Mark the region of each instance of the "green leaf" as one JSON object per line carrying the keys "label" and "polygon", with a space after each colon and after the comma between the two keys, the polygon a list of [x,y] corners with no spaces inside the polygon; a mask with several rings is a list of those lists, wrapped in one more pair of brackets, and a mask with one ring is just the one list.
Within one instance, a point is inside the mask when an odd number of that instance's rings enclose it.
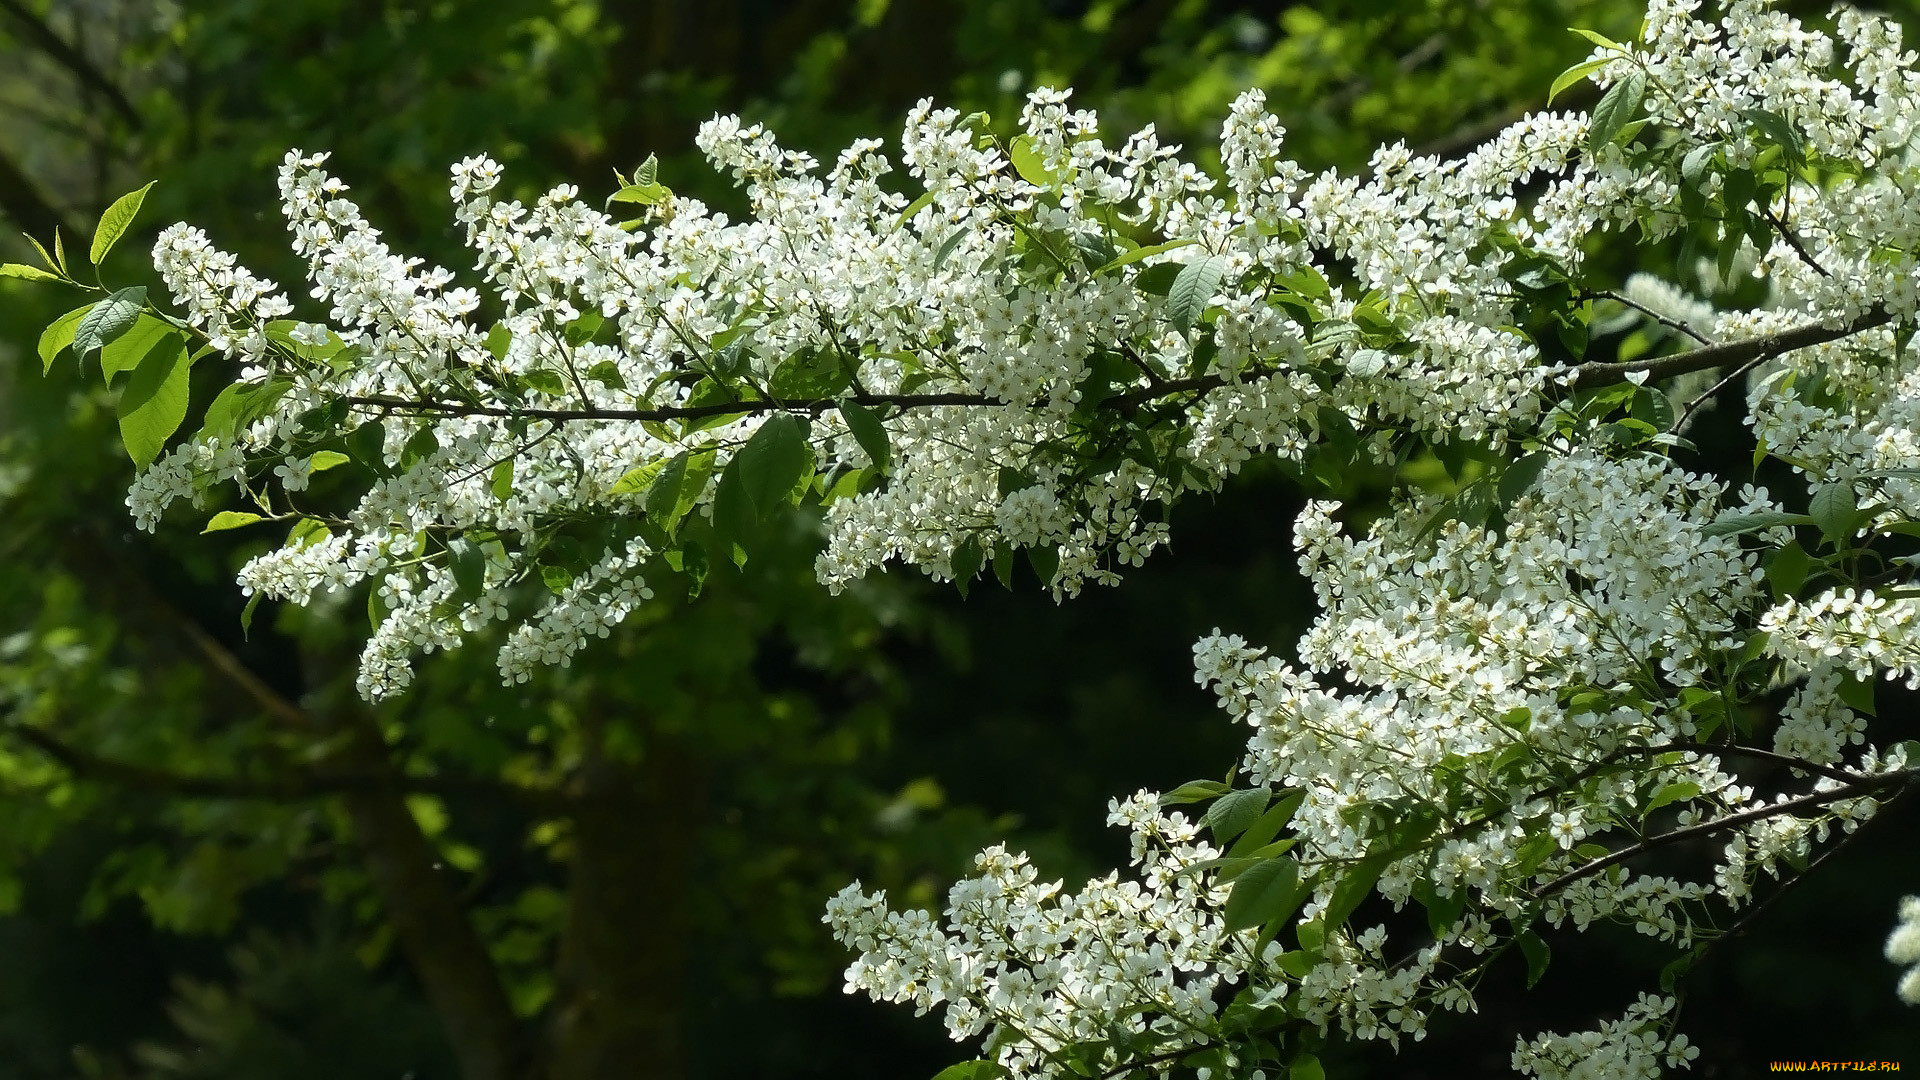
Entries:
{"label": "green leaf", "polygon": [[1531,989],[1540,981],[1548,967],[1550,956],[1549,947],[1541,936],[1529,928],[1516,935],[1515,940],[1525,958],[1527,965],[1526,988]]}
{"label": "green leaf", "polygon": [[1584,38],[1597,46],[1617,52],[1626,53],[1628,47],[1590,29],[1575,27],[1569,27],[1569,31]]}
{"label": "green leaf", "polygon": [[103,381],[110,386],[115,375],[123,371],[131,371],[138,365],[155,342],[174,330],[170,323],[141,311],[131,327],[108,343],[100,351],[100,363]]}
{"label": "green leaf", "polygon": [[1022,134],[1012,139],[1009,155],[1011,163],[1020,178],[1035,186],[1045,188],[1053,186],[1057,180],[1053,174],[1044,168],[1040,155],[1035,148],[1037,140],[1031,134]]}
{"label": "green leaf", "polygon": [[1170,293],[1173,283],[1184,268],[1181,264],[1169,262],[1155,264],[1144,269],[1135,275],[1133,282],[1135,288],[1144,294],[1166,297]]}
{"label": "green leaf", "polygon": [[1742,113],[1761,133],[1767,140],[1780,147],[1788,162],[1796,167],[1804,163],[1805,157],[1799,134],[1782,114],[1762,109],[1747,109]]}
{"label": "green leaf", "polygon": [[1213,832],[1217,843],[1225,845],[1244,832],[1263,814],[1271,797],[1270,791],[1263,786],[1249,789],[1232,791],[1220,797],[1209,809],[1203,821]]}
{"label": "green leaf", "polygon": [[647,185],[656,184],[658,177],[658,162],[657,155],[650,153],[647,157],[635,170],[633,176],[633,183],[637,185]]}
{"label": "green leaf", "polygon": [[1852,677],[1848,677],[1843,680],[1838,688],[1837,693],[1842,702],[1858,712],[1868,716],[1877,716],[1874,683],[1857,679]]}
{"label": "green leaf", "polygon": [[573,573],[564,567],[553,565],[541,565],[539,569],[543,584],[552,592],[556,594],[561,594],[569,587],[573,580]]}
{"label": "green leaf", "polygon": [[1716,520],[1702,527],[1701,534],[1707,537],[1724,537],[1783,526],[1801,526],[1815,523],[1810,515],[1769,511],[1757,513],[1727,516]]}
{"label": "green leaf", "polygon": [[224,511],[215,515],[202,531],[202,535],[239,528],[265,520],[261,515],[248,512]]}
{"label": "green leaf", "polygon": [[643,503],[644,510],[649,519],[670,533],[675,530],[680,519],[690,511],[704,484],[712,459],[710,451],[697,456],[684,450],[668,462],[648,488]]}
{"label": "green leaf", "polygon": [[1025,548],[1030,563],[1043,586],[1051,586],[1059,570],[1060,555],[1058,547],[1049,544]]}
{"label": "green leaf", "polygon": [[976,1060],[950,1066],[937,1073],[932,1080],[999,1080],[1010,1075],[1005,1068],[994,1062],[982,1060]]}
{"label": "green leaf", "polygon": [[1288,1080],[1326,1080],[1326,1072],[1316,1055],[1309,1053],[1302,1053],[1289,1067]]}
{"label": "green leaf", "polygon": [[1529,490],[1538,479],[1549,460],[1549,455],[1544,452],[1536,452],[1524,456],[1507,468],[1498,481],[1497,491],[1502,507],[1510,506]]}
{"label": "green leaf", "polygon": [[883,473],[887,470],[890,457],[890,440],[885,427],[876,413],[862,405],[846,400],[839,405],[839,410],[856,442],[871,460],[876,471]]}
{"label": "green leaf", "polygon": [[1304,800],[1305,791],[1295,791],[1281,797],[1256,821],[1245,830],[1234,844],[1230,854],[1243,856],[1248,855],[1269,844],[1290,821]]}
{"label": "green leaf", "polygon": [[1656,792],[1643,811],[1643,815],[1648,815],[1665,806],[1696,797],[1701,793],[1701,785],[1692,781],[1677,781],[1663,786]]}
{"label": "green leaf", "polygon": [[133,326],[145,305],[147,292],[143,285],[117,290],[95,305],[77,324],[72,346],[78,358],[83,362]]}
{"label": "green leaf", "polygon": [[1197,780],[1182,785],[1172,791],[1162,794],[1158,800],[1161,807],[1194,803],[1218,797],[1227,793],[1230,789],[1228,785],[1217,781],[1205,780]]}
{"label": "green leaf", "polygon": [[240,618],[240,622],[244,640],[250,635],[250,630],[254,615],[264,597],[264,593],[256,591],[250,597],[243,609]]}
{"label": "green leaf", "polygon": [[1196,324],[1211,298],[1217,292],[1227,264],[1226,256],[1208,255],[1185,265],[1177,274],[1169,291],[1166,312],[1168,320],[1177,330],[1186,331]]}
{"label": "green leaf", "polygon": [[489,489],[494,498],[503,501],[509,499],[513,493],[514,461],[511,457],[497,463],[491,471]]}
{"label": "green leaf", "polygon": [[974,577],[980,572],[985,560],[985,553],[977,538],[970,536],[956,547],[950,561],[954,581],[964,597]]}
{"label": "green leaf", "polygon": [[1550,106],[1559,93],[1584,80],[1591,74],[1617,59],[1616,57],[1602,57],[1578,63],[1562,72],[1552,83],[1547,101]]}
{"label": "green leaf", "polygon": [[318,451],[310,457],[310,473],[317,474],[350,462],[351,458],[346,454],[335,451]]}
{"label": "green leaf", "polygon": [[1646,81],[1644,73],[1636,70],[1613,85],[1595,107],[1591,115],[1588,139],[1589,152],[1596,152],[1602,147],[1612,143],[1626,125],[1638,115],[1643,99]]}
{"label": "green leaf", "polygon": [[757,517],[764,518],[776,507],[787,501],[802,478],[812,467],[812,452],[807,442],[806,421],[790,413],[775,413],[764,421],[735,456],[733,463],[738,466],[741,483]]}
{"label": "green leaf", "polygon": [[1851,484],[1835,482],[1821,485],[1814,493],[1809,504],[1809,513],[1826,539],[1837,544],[1849,537],[1858,525],[1858,505]]}
{"label": "green leaf", "polygon": [[631,184],[621,188],[608,198],[608,203],[629,203],[648,206],[655,205],[671,197],[672,193],[670,189],[656,182]]}
{"label": "green leaf", "polygon": [[1777,595],[1782,598],[1794,595],[1805,581],[1812,564],[1811,558],[1798,542],[1794,541],[1777,550],[1767,564],[1766,574]]}
{"label": "green leaf", "polygon": [[40,336],[37,351],[43,365],[43,374],[48,371],[59,353],[73,344],[77,327],[82,320],[95,305],[89,303],[66,313],[47,326]]}
{"label": "green leaf", "polygon": [[1336,927],[1341,926],[1371,891],[1391,859],[1387,854],[1374,854],[1361,859],[1350,868],[1335,887],[1326,907],[1317,917],[1325,926]]}
{"label": "green leaf", "polygon": [[923,193],[906,206],[897,219],[896,226],[911,220],[919,211],[932,203],[934,198],[934,192],[928,191]]}
{"label": "green leaf", "polygon": [[134,464],[143,468],[151,463],[184,420],[188,406],[190,362],[184,340],[179,334],[169,334],[154,342],[135,368],[116,405],[123,442]]}
{"label": "green leaf", "polygon": [[1187,238],[1151,245],[1142,246],[1126,252],[1097,267],[1093,273],[1100,274],[1160,254],[1198,243],[1197,239]]}
{"label": "green leaf", "polygon": [[30,281],[52,281],[56,282],[64,280],[58,275],[27,264],[13,263],[0,264],[0,278],[11,278]]}
{"label": "green leaf", "polygon": [[116,243],[132,224],[148,192],[155,183],[151,181],[140,188],[119,197],[102,214],[90,247],[89,260],[97,267]]}
{"label": "green leaf", "polygon": [[453,537],[447,541],[448,567],[455,581],[458,594],[465,598],[476,598],[484,593],[486,558],[483,548],[465,537]]}
{"label": "green leaf", "polygon": [[1288,917],[1306,900],[1310,884],[1301,880],[1299,864],[1293,859],[1283,856],[1254,865],[1243,872],[1234,882],[1224,910],[1224,924],[1229,932],[1250,928]]}
{"label": "green leaf", "polygon": [[1712,162],[1715,154],[1720,148],[1720,143],[1707,143],[1696,147],[1687,153],[1682,161],[1681,175],[1688,184],[1699,186],[1708,166]]}

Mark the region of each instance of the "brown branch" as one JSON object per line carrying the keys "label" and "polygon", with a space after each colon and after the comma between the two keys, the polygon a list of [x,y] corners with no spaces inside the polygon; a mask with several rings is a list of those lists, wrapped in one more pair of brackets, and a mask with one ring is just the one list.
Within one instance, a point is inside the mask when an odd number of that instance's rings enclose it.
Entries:
{"label": "brown branch", "polygon": [[56,33],[42,20],[17,0],[0,0],[0,11],[11,17],[19,25],[25,37],[50,59],[74,75],[83,86],[103,96],[109,105],[137,130],[141,125],[141,116],[124,91],[79,50]]}
{"label": "brown branch", "polygon": [[1652,836],[1575,868],[1548,882],[1532,893],[1535,900],[1551,896],[1579,881],[1652,850],[1688,840],[1730,830],[1760,820],[1864,795],[1888,787],[1904,786],[1920,777],[1920,767],[1865,778],[1838,788],[1766,805]]}
{"label": "brown branch", "polygon": [[1654,379],[1663,379],[1695,372],[1775,357],[1796,350],[1843,339],[1890,323],[1894,316],[1884,308],[1877,306],[1851,323],[1837,328],[1812,322],[1792,329],[1747,339],[1707,346],[1651,359],[1620,363],[1587,363],[1574,368],[1569,387],[1574,390],[1594,389],[1625,381],[1628,376],[1643,373]]}
{"label": "brown branch", "polygon": [[1582,295],[1591,298],[1610,300],[1635,310],[1669,329],[1690,337],[1703,346],[1710,346],[1714,343],[1686,323],[1668,317],[1614,290],[1600,289]]}
{"label": "brown branch", "polygon": [[1718,756],[1733,755],[1760,760],[1827,777],[1845,784],[1857,783],[1873,778],[1868,774],[1863,774],[1761,749],[1733,744],[1712,744],[1693,741],[1679,741],[1660,745],[1622,748],[1609,754],[1606,764],[1630,756],[1655,755],[1672,752],[1682,752],[1700,755],[1710,754]]}
{"label": "brown branch", "polygon": [[448,776],[410,776],[389,772],[334,772],[323,770],[299,770],[268,777],[241,777],[192,775],[101,757],[71,745],[41,726],[14,720],[1,729],[16,735],[60,764],[76,778],[146,792],[188,798],[299,802],[354,792],[377,792],[498,798],[505,797],[557,811],[571,810],[576,801],[560,792],[521,786],[483,778]]}
{"label": "brown branch", "polygon": [[1762,213],[1801,261],[1822,277],[1831,277],[1830,272],[1817,262],[1798,237],[1779,216],[1775,215],[1769,206],[1760,206]]}
{"label": "brown branch", "polygon": [[0,211],[23,231],[37,238],[51,238],[57,228],[74,235],[80,235],[62,212],[49,201],[37,185],[13,160],[0,153]]}
{"label": "brown branch", "polygon": [[[1586,363],[1573,368],[1569,388],[1587,390],[1615,384],[1641,372],[1662,379],[1692,372],[1757,361],[1857,334],[1892,322],[1893,314],[1878,306],[1846,327],[1833,328],[1816,323],[1739,341],[1713,344],[1657,358],[1623,363]],[[559,423],[589,421],[665,421],[784,412],[819,414],[839,407],[839,399],[765,399],[695,406],[669,406],[646,409],[612,408],[526,408],[373,395],[341,398],[350,406],[403,413],[536,419]],[[1252,368],[1233,378],[1217,373],[1174,380],[1162,379],[1151,385],[1101,399],[1097,406],[1129,414],[1144,404],[1189,392],[1202,392],[1277,373],[1275,368]],[[949,392],[928,394],[877,394],[864,397],[866,403],[909,409],[942,406],[1005,407],[1008,402],[983,394]]]}

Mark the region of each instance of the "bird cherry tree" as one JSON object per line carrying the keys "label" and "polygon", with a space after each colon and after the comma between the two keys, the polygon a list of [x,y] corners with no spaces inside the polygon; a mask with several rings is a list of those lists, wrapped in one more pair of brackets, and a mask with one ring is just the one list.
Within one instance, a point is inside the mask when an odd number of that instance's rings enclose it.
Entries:
{"label": "bird cherry tree", "polygon": [[[399,253],[361,213],[320,154],[289,152],[278,177],[294,251],[308,261],[311,303],[297,303],[185,223],[164,229],[152,253],[166,295],[83,280],[62,250],[4,271],[91,292],[38,342],[46,365],[68,352],[120,384],[120,427],[139,472],[126,502],[140,526],[232,487],[250,508],[214,513],[207,530],[280,526],[287,540],[240,571],[252,603],[364,588],[374,628],[359,665],[368,699],[404,692],[418,658],[504,620],[501,678],[524,682],[606,635],[668,579],[695,590],[714,561],[748,559],[763,523],[793,504],[823,508],[819,581],[832,590],[892,561],[960,587],[1028,565],[1058,599],[1113,582],[1169,541],[1168,508],[1266,457],[1312,477],[1438,461],[1431,483],[1398,485],[1384,514],[1312,501],[1290,532],[1321,609],[1290,657],[1217,633],[1194,646],[1196,678],[1248,732],[1247,753],[1228,777],[1115,800],[1108,819],[1132,835],[1132,866],[1068,891],[1014,851],[988,849],[939,914],[895,910],[856,883],[828,902],[826,921],[855,953],[847,988],[942,1014],[952,1035],[982,1048],[956,1075],[1316,1075],[1327,1040],[1419,1040],[1435,1013],[1474,1011],[1476,984],[1510,952],[1539,980],[1551,935],[1622,922],[1668,946],[1674,961],[1598,1030],[1520,1040],[1512,1065],[1533,1077],[1652,1076],[1699,1054],[1676,1029],[1675,984],[1751,910],[1920,779],[1913,744],[1866,741],[1879,681],[1920,682],[1920,367],[1909,348],[1920,313],[1920,74],[1896,24],[1842,8],[1819,30],[1753,0],[1703,14],[1690,0],[1653,0],[1638,41],[1603,39],[1553,89],[1592,79],[1606,90],[1591,112],[1540,112],[1449,161],[1383,146],[1363,176],[1311,171],[1286,158],[1283,132],[1251,91],[1224,118],[1213,175],[1144,130],[1113,142],[1060,91],[1034,92],[1004,143],[985,120],[923,102],[905,121],[896,165],[879,140],[858,141],[827,166],[730,117],[703,126],[699,146],[743,188],[751,213],[738,221],[668,189],[649,160],[598,209],[566,185],[528,205],[499,197],[500,166],[481,156],[454,165],[450,199],[476,263],[470,280]],[[1753,460],[1793,479],[1778,493],[1717,475],[1686,434],[1698,409],[1742,389]],[[338,467],[360,477],[358,503],[330,516],[305,496],[313,474]],[[1917,962],[1915,900],[1889,895],[1891,960]],[[224,387],[184,438],[193,365],[220,365]],[[108,210],[88,255],[98,265],[139,209],[140,191]],[[1619,274],[1601,253],[1684,270],[1681,281]],[[1920,974],[1907,970],[1897,993],[1920,1002]]]}

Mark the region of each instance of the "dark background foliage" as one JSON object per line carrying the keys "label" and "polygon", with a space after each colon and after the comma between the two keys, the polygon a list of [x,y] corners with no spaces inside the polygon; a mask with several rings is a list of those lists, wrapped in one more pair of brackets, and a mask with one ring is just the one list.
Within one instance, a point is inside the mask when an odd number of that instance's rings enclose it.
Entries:
{"label": "dark background foliage", "polygon": [[[1290,523],[1310,484],[1268,468],[1177,512],[1174,547],[1120,587],[1056,607],[1030,579],[960,597],[893,574],[832,599],[810,582],[811,522],[695,597],[669,596],[563,671],[499,688],[485,642],[429,661],[409,696],[373,710],[352,701],[350,660],[365,632],[363,600],[261,612],[245,634],[232,569],[270,542],[230,532],[203,538],[191,512],[139,536],[121,505],[131,468],[116,444],[106,389],[63,363],[42,379],[31,344],[61,299],[24,286],[0,292],[0,924],[0,1079],[455,1077],[473,1043],[433,988],[470,944],[518,1033],[511,1051],[565,1076],[927,1076],[962,1056],[935,1021],[840,993],[841,954],[818,922],[823,899],[854,877],[935,908],[979,846],[1006,838],[1070,884],[1125,858],[1101,820],[1108,797],[1224,772],[1240,738],[1190,678],[1189,646],[1215,626],[1285,650],[1311,613],[1291,558]],[[1543,98],[1553,75],[1585,54],[1571,24],[1628,36],[1639,11],[1621,0],[1340,0],[1312,5],[1211,0],[716,0],[708,3],[566,0],[0,0],[0,215],[37,237],[82,235],[112,196],[156,176],[143,227],[186,218],[284,284],[300,278],[283,242],[271,172],[287,148],[324,149],[395,246],[459,267],[444,169],[477,151],[501,158],[518,195],[573,181],[594,198],[650,152],[673,187],[725,207],[739,203],[691,151],[694,126],[717,111],[738,111],[824,157],[857,135],[890,133],[918,97],[989,112],[1004,132],[1034,85],[1069,85],[1119,133],[1144,124],[1203,148],[1236,92],[1263,85],[1303,162],[1357,168],[1383,140],[1456,153]],[[1875,829],[1695,974],[1683,1018],[1709,1076],[1755,1073],[1767,1057],[1894,1058],[1917,1047],[1877,950],[1898,894],[1914,890],[1912,809]],[[1621,1008],[1665,959],[1625,934],[1555,938],[1555,968],[1532,994],[1517,971],[1495,970],[1481,1009],[1393,1062],[1370,1048],[1325,1056],[1354,1075],[1476,1076],[1503,1072],[1514,1034],[1582,1025]],[[342,760],[383,779],[383,795],[293,790],[288,780]],[[1344,477],[1340,492],[1363,506],[1382,495],[1381,477]],[[141,281],[140,245],[129,239],[112,269]]]}

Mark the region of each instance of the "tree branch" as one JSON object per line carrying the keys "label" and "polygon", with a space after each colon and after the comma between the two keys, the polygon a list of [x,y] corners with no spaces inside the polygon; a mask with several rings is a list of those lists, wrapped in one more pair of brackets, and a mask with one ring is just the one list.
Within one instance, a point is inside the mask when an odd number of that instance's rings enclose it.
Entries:
{"label": "tree branch", "polygon": [[61,211],[51,204],[36,185],[14,161],[0,153],[0,213],[11,219],[21,230],[35,237],[47,238],[52,236],[56,228],[63,228],[70,234],[79,235]]}
{"label": "tree branch", "polygon": [[[1750,363],[1858,334],[1892,322],[1893,315],[1878,306],[1847,326],[1836,328],[1816,323],[1740,341],[1712,344],[1661,357],[1623,363],[1586,363],[1573,368],[1569,387],[1575,391],[1613,385],[1641,372],[1659,379],[1735,364]],[[646,409],[612,408],[524,408],[376,395],[342,397],[350,407],[405,413],[537,419],[558,423],[589,421],[664,421],[783,412],[819,414],[839,407],[839,399],[766,399],[695,406],[668,406]],[[1154,384],[1101,399],[1097,406],[1128,413],[1147,403],[1188,392],[1203,392],[1229,385],[1229,376],[1210,374],[1175,380],[1161,379]],[[1009,403],[983,394],[949,392],[929,394],[877,394],[865,396],[864,403],[892,405],[904,409],[944,406],[1003,407]],[[1239,382],[1275,374],[1277,369],[1255,368],[1239,373]]]}
{"label": "tree branch", "polygon": [[141,127],[141,116],[123,90],[76,48],[62,38],[47,24],[17,0],[0,0],[0,11],[11,17],[21,28],[25,38],[38,47],[41,52],[75,76],[83,86],[102,95],[110,106],[133,128]]}
{"label": "tree branch", "polygon": [[1865,778],[1838,788],[1766,805],[1655,835],[1596,859],[1565,873],[1533,891],[1533,897],[1539,899],[1554,895],[1579,881],[1652,850],[1688,840],[1730,830],[1755,821],[1865,795],[1885,788],[1903,786],[1920,777],[1920,767]]}
{"label": "tree branch", "polygon": [[444,776],[408,776],[395,773],[302,770],[261,778],[190,775],[101,757],[71,745],[43,727],[14,720],[3,727],[59,763],[77,778],[141,791],[188,798],[255,800],[274,802],[298,802],[353,792],[379,792],[449,796],[506,797],[556,811],[571,810],[576,800],[560,792],[521,786],[483,778]]}
{"label": "tree branch", "polygon": [[1586,363],[1574,368],[1569,387],[1574,390],[1594,389],[1625,381],[1629,375],[1645,373],[1655,380],[1778,356],[1793,351],[1846,338],[1890,323],[1894,316],[1882,307],[1877,306],[1863,316],[1842,327],[1831,327],[1818,323],[1810,323],[1791,329],[1748,339],[1707,346],[1661,357],[1622,363]]}

